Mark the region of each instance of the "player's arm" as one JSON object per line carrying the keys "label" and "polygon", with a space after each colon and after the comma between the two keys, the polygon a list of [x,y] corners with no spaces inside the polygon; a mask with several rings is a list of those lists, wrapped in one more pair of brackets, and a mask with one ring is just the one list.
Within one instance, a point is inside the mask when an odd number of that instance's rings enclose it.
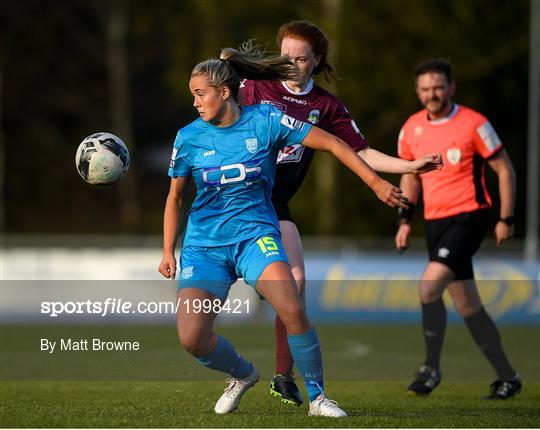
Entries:
{"label": "player's arm", "polygon": [[374,191],[378,198],[391,207],[401,207],[406,208],[406,198],[402,195],[402,191],[378,176],[376,172],[358,156],[354,150],[341,139],[317,127],[312,127],[303,141],[302,144],[313,149],[331,153],[342,163],[351,170],[359,177]]}
{"label": "player's arm", "polygon": [[380,172],[402,174],[409,174],[407,173],[420,174],[425,173],[437,169],[441,169],[443,165],[441,154],[435,153],[427,155],[412,161],[394,157],[388,155],[372,148],[367,147],[357,152],[358,154],[373,170]]}
{"label": "player's arm", "polygon": [[174,251],[178,235],[180,212],[185,199],[191,177],[177,177],[171,179],[170,189],[167,197],[164,211],[163,230],[163,257],[158,270],[164,277],[174,279],[176,271],[176,260],[174,256]]}
{"label": "player's arm", "polygon": [[512,237],[514,233],[514,228],[513,223],[516,189],[516,175],[511,161],[506,151],[502,149],[493,157],[488,160],[488,164],[498,177],[500,201],[500,217],[495,228],[495,237],[497,245],[501,244]]}
{"label": "player's arm", "polygon": [[410,203],[408,209],[398,209],[398,230],[395,237],[395,241],[396,247],[400,252],[406,250],[409,246],[409,237],[412,230],[411,225],[412,218],[416,204],[418,200],[421,184],[420,179],[417,174],[403,174],[400,183],[404,195],[408,198]]}

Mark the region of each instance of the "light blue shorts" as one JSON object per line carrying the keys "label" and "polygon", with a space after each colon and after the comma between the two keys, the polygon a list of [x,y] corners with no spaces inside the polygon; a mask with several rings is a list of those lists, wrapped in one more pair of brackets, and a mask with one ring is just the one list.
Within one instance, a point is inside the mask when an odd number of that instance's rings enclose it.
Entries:
{"label": "light blue shorts", "polygon": [[288,260],[279,236],[274,234],[270,234],[262,237],[257,237],[245,240],[235,244],[218,247],[206,247],[189,245],[183,247],[180,258],[179,289],[186,288],[198,288],[216,296],[222,300],[226,300],[230,287],[240,278],[244,278],[245,282],[255,288],[257,281],[267,266],[273,262],[282,261],[288,264]]}

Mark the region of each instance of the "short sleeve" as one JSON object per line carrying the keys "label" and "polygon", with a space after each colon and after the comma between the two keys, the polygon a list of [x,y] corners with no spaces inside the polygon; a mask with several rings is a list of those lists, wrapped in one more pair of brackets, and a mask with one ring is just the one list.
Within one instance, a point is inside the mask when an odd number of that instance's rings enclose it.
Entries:
{"label": "short sleeve", "polygon": [[269,109],[269,115],[271,134],[279,149],[289,145],[301,144],[309,132],[312,126],[309,124],[294,118],[282,112],[276,108],[270,105],[267,105]]}
{"label": "short sleeve", "polygon": [[482,117],[481,124],[476,128],[473,137],[474,152],[479,154],[484,158],[489,158],[502,149],[502,143],[493,127],[486,118]]}
{"label": "short sleeve", "polygon": [[368,145],[365,138],[356,124],[352,117],[343,104],[339,103],[331,120],[331,128],[327,130],[327,131],[343,140],[356,152],[366,148]]}
{"label": "short sleeve", "polygon": [[170,161],[168,173],[169,177],[182,177],[191,176],[192,172],[192,167],[189,161],[189,153],[183,140],[181,135],[181,131],[179,131],[175,139]]}
{"label": "short sleeve", "polygon": [[256,104],[255,97],[255,81],[246,79],[241,82],[239,90],[239,98],[241,106],[248,106]]}
{"label": "short sleeve", "polygon": [[409,143],[407,139],[407,132],[405,124],[401,129],[398,138],[398,156],[403,159],[408,160],[414,160],[415,158],[411,150]]}

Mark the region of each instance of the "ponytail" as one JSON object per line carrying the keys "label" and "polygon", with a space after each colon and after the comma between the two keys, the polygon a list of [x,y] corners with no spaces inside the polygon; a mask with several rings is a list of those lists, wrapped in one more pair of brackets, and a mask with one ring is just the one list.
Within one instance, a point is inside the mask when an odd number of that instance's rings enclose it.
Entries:
{"label": "ponytail", "polygon": [[196,65],[191,74],[193,76],[207,74],[210,81],[211,85],[217,88],[227,86],[230,88],[235,99],[237,99],[240,83],[242,79],[260,80],[294,80],[298,78],[299,72],[298,68],[292,63],[288,57],[276,55],[266,56],[264,51],[261,45],[256,45],[250,40],[242,44],[238,49],[228,48],[221,49],[220,59],[210,59]]}

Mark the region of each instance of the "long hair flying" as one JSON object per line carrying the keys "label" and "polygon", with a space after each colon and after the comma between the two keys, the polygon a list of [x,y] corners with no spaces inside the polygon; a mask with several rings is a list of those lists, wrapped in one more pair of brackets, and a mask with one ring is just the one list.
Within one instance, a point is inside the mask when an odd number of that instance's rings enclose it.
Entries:
{"label": "long hair flying", "polygon": [[275,55],[266,55],[262,45],[253,43],[252,39],[242,44],[238,49],[230,48],[230,47],[222,49],[219,59],[210,59],[197,64],[193,70],[191,76],[207,74],[212,86],[219,88],[225,86],[230,88],[235,99],[237,99],[240,84],[242,79],[261,80],[278,80],[282,81],[299,79],[299,70],[289,58],[285,56]]}

